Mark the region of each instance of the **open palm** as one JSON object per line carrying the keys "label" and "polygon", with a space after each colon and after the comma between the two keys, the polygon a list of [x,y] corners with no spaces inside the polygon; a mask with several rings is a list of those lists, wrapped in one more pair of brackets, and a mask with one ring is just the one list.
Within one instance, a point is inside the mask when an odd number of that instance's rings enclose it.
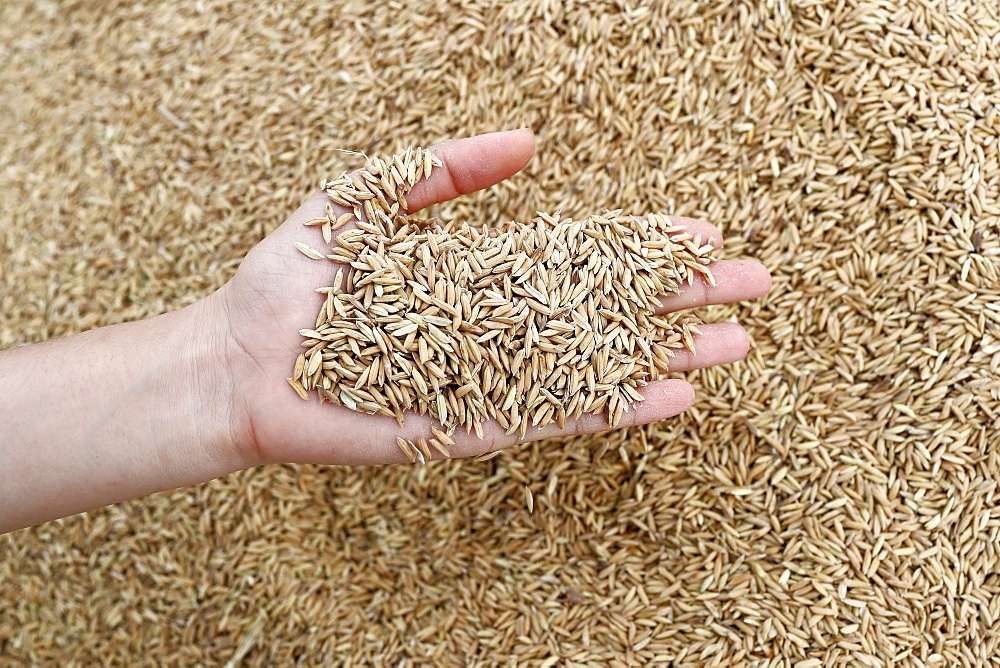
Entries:
{"label": "open palm", "polygon": [[[318,248],[325,247],[318,228],[302,226],[305,221],[326,215],[327,196],[319,191],[247,255],[233,280],[219,293],[232,341],[228,360],[233,383],[235,419],[247,449],[262,462],[301,462],[343,464],[368,464],[406,461],[395,443],[397,437],[414,439],[429,435],[432,418],[411,413],[401,428],[393,418],[365,414],[314,400],[304,402],[283,382],[296,356],[302,351],[300,329],[311,326],[325,298],[313,289],[330,284],[337,269],[331,263],[311,261],[296,250],[293,242],[302,241]],[[519,130],[445,142],[431,149],[444,163],[429,179],[419,182],[408,196],[409,212],[493,185],[522,169],[535,151],[531,131]],[[721,261],[712,268],[718,285],[712,289],[699,280],[680,294],[663,301],[663,312],[759,297],[769,289],[770,278],[765,268],[753,260]],[[701,325],[702,334],[696,338],[697,355],[679,351],[671,363],[671,370],[681,371],[737,361],[746,354],[750,342],[743,328],[733,323]],[[563,427],[530,428],[522,440],[494,424],[484,424],[484,438],[456,432],[453,456],[471,456],[509,446],[515,442],[609,429],[606,416],[585,414]],[[652,382],[641,391],[645,400],[629,410],[620,426],[648,423],[675,416],[694,402],[694,389],[684,380],[670,379]],[[686,219],[674,221],[720,246],[722,234],[707,222]]]}

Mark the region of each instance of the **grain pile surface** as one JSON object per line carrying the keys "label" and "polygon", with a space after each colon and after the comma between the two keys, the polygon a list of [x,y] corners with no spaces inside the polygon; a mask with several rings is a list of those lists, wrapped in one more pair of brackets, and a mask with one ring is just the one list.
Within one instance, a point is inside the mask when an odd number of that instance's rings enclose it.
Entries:
{"label": "grain pile surface", "polygon": [[526,220],[542,209],[576,218],[610,207],[709,218],[726,233],[725,256],[756,255],[775,275],[775,289],[762,303],[713,309],[705,318],[746,322],[756,343],[746,363],[690,374],[700,394],[696,407],[675,421],[575,440],[534,444],[487,461],[354,469],[276,465],[0,537],[0,657],[15,663],[98,663],[424,665],[637,665],[914,666],[995,665],[1000,649],[1000,275],[1000,26],[996,2],[668,2],[652,8],[628,3],[342,2],[57,3],[7,0],[0,13],[0,348],[172,310],[207,294],[231,276],[244,253],[327,176],[352,166],[338,148],[376,153],[504,127],[531,126],[538,134],[539,154],[517,181],[433,210],[435,217],[479,221]]}
{"label": "grain pile surface", "polygon": [[[493,419],[508,433],[524,437],[529,427],[563,426],[585,413],[607,413],[608,427],[618,426],[624,413],[644,398],[637,389],[667,375],[670,359],[680,347],[695,352],[696,321],[683,311],[657,315],[662,298],[679,295],[683,286],[717,285],[711,272],[712,241],[690,233],[664,215],[624,216],[618,209],[577,221],[541,212],[533,221],[482,225],[408,217],[400,212],[412,187],[443,164],[433,153],[411,147],[396,156],[370,158],[363,169],[324,184],[327,215],[304,221],[305,226],[320,227],[328,249],[321,251],[298,240],[294,246],[310,260],[331,262],[332,284],[316,289],[326,297],[312,326],[299,330],[305,350],[296,357],[288,383],[304,400],[312,390],[324,401],[368,414],[395,417],[403,427],[406,411],[433,416],[442,432],[426,435],[432,446],[447,458],[456,427],[483,438],[483,423]],[[412,462],[431,458],[423,437],[415,444],[400,438],[396,442]]]}

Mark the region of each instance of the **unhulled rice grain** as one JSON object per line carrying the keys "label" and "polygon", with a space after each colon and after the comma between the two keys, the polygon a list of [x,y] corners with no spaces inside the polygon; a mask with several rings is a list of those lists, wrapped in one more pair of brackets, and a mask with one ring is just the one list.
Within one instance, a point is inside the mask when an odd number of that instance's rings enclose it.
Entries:
{"label": "unhulled rice grain", "polygon": [[[509,222],[496,228],[409,219],[403,212],[410,189],[441,163],[432,152],[411,148],[388,159],[371,158],[363,171],[343,175],[324,186],[331,203],[326,219],[306,221],[307,226],[323,225],[325,240],[353,219],[355,226],[339,234],[329,255],[299,241],[295,245],[306,257],[340,264],[332,285],[317,289],[328,296],[312,327],[300,330],[307,353],[296,359],[290,384],[300,396],[312,388],[323,399],[364,413],[394,416],[402,426],[407,410],[431,416],[447,429],[462,428],[481,436],[484,421],[495,420],[510,434],[525,436],[528,428],[564,423],[585,413],[607,412],[610,428],[642,397],[639,388],[664,375],[676,348],[693,350],[697,324],[689,314],[658,314],[661,298],[678,293],[684,283],[703,279],[714,285],[709,266],[714,259],[711,241],[690,236],[664,215],[628,216],[613,210],[579,221],[543,212],[527,224]],[[439,439],[399,445],[408,458],[430,460],[432,449],[448,455]]]}

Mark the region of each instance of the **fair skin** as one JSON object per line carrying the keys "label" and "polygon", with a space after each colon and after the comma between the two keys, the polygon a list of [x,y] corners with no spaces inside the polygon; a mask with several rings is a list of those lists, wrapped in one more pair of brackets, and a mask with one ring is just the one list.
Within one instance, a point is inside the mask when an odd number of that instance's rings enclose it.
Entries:
{"label": "fair skin", "polygon": [[[428,434],[430,418],[411,414],[401,428],[394,419],[360,414],[338,406],[302,401],[283,381],[301,347],[299,329],[311,323],[324,298],[312,289],[329,283],[335,267],[307,259],[294,249],[294,240],[322,246],[319,229],[304,227],[301,222],[324,214],[325,196],[318,192],[247,255],[233,279],[215,293],[180,311],[0,353],[0,516],[0,533],[154,492],[200,483],[249,467],[281,462],[351,465],[399,463],[406,460],[395,444],[396,437],[415,438]],[[445,142],[432,149],[445,164],[411,192],[409,212],[493,185],[524,168],[535,150],[531,132],[520,130]],[[753,260],[727,260],[715,264],[716,288],[699,282],[663,302],[663,312],[756,298],[768,292],[771,280],[765,268]],[[693,354],[682,352],[673,361],[672,370],[683,371],[738,361],[747,353],[750,338],[737,323],[704,324]],[[525,437],[507,436],[496,424],[485,424],[483,439],[457,431],[454,456],[473,456],[523,441],[607,430],[606,415],[585,415],[563,427],[530,428]],[[624,416],[622,427],[669,419],[689,407],[695,399],[693,387],[682,379],[652,381],[642,392],[645,399]],[[722,234],[707,222],[677,218],[677,222],[719,246]]]}

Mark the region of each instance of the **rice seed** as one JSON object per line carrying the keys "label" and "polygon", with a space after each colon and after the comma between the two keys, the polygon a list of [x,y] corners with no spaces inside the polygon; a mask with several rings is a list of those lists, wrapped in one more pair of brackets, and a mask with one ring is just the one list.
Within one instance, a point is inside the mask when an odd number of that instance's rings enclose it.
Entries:
{"label": "rice seed", "polygon": [[416,463],[417,458],[411,443],[403,438],[397,437],[396,442],[397,446],[412,463]]}
{"label": "rice seed", "polygon": [[345,226],[346,224],[355,219],[354,213],[349,212],[343,214],[336,218],[335,222],[331,226],[332,230],[335,231],[339,230]]}
{"label": "rice seed", "polygon": [[426,461],[430,461],[432,458],[429,445],[427,441],[424,437],[417,438],[416,445],[418,450],[423,456]]}
{"label": "rice seed", "polygon": [[441,442],[437,438],[433,438],[428,440],[429,445],[443,456],[446,458],[450,458],[451,454],[447,447]]}
{"label": "rice seed", "polygon": [[295,246],[302,254],[311,259],[316,260],[324,259],[325,255],[324,254],[302,242],[295,242]]}
{"label": "rice seed", "polygon": [[316,351],[309,357],[305,370],[305,375],[310,377],[316,374],[319,370],[322,363],[322,355],[320,351]]}
{"label": "rice seed", "polygon": [[298,380],[291,378],[286,378],[286,380],[290,386],[294,389],[301,399],[308,400],[308,392]]}
{"label": "rice seed", "polygon": [[451,436],[451,435],[440,429],[436,427],[431,428],[432,433],[436,439],[445,445],[455,445],[455,442]]}

